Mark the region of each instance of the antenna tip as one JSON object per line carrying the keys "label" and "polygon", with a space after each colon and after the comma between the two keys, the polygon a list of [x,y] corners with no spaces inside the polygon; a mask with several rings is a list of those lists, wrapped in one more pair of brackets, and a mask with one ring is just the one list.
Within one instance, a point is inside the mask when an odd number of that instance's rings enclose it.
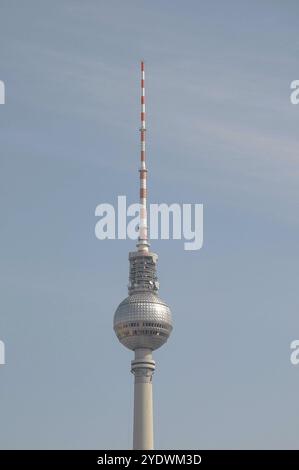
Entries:
{"label": "antenna tip", "polygon": [[141,71],[144,71],[144,60],[141,60]]}

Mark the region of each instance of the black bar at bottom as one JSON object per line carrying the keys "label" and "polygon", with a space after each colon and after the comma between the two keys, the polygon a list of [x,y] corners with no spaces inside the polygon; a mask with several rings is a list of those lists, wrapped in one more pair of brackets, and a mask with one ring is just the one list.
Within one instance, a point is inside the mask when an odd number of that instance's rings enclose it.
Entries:
{"label": "black bar at bottom", "polygon": [[248,466],[261,465],[266,468],[270,465],[279,465],[283,469],[299,464],[299,450],[194,450],[176,450],[135,451],[83,450],[0,450],[0,468],[23,468],[28,465],[28,468],[37,468],[41,469],[48,466],[64,465],[68,468],[101,468],[107,465],[111,467],[126,468],[130,469],[139,467],[141,464],[150,466],[167,464],[169,466],[186,466],[200,468],[234,466],[239,466],[240,469]]}

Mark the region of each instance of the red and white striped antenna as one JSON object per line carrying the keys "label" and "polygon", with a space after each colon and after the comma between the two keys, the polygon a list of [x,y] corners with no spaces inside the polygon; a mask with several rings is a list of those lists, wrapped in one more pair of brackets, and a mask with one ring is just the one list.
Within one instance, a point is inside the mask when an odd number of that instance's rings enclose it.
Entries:
{"label": "red and white striped antenna", "polygon": [[139,251],[148,251],[149,245],[148,239],[147,216],[147,170],[146,166],[145,143],[146,128],[145,123],[145,74],[144,61],[141,61],[141,125],[140,129],[141,149],[140,157],[141,161],[141,165],[139,170],[140,176],[140,213],[139,236],[137,246]]}

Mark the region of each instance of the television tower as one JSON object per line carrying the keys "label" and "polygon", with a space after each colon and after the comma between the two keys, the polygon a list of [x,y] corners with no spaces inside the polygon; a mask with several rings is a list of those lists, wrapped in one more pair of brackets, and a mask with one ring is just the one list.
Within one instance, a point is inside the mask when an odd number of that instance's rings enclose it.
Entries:
{"label": "television tower", "polygon": [[166,303],[159,298],[157,294],[159,287],[156,271],[158,256],[149,250],[149,245],[147,226],[147,173],[145,151],[145,137],[146,133],[145,120],[145,75],[144,64],[142,60],[141,65],[141,124],[140,131],[141,147],[139,176],[140,174],[140,214],[139,235],[136,250],[129,253],[129,259],[130,267],[129,274],[128,297],[119,304],[114,316],[114,330],[120,342],[129,349],[134,351],[135,357],[131,364],[131,371],[134,375],[134,415],[133,438],[133,449],[154,449],[153,425],[152,378],[155,368],[155,362],[152,356],[152,351],[162,346],[170,336],[172,329],[171,311]]}

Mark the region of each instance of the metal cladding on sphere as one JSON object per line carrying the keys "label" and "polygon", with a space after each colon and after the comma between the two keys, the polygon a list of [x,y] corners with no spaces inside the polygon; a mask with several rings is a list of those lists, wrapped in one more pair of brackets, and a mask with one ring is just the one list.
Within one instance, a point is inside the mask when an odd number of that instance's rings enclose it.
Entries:
{"label": "metal cladding on sphere", "polygon": [[172,328],[171,312],[167,304],[154,294],[149,292],[140,292],[129,296],[118,306],[114,318],[114,330],[119,340],[123,345],[132,350],[139,348],[147,348],[153,350],[157,349],[165,343],[170,335]]}

